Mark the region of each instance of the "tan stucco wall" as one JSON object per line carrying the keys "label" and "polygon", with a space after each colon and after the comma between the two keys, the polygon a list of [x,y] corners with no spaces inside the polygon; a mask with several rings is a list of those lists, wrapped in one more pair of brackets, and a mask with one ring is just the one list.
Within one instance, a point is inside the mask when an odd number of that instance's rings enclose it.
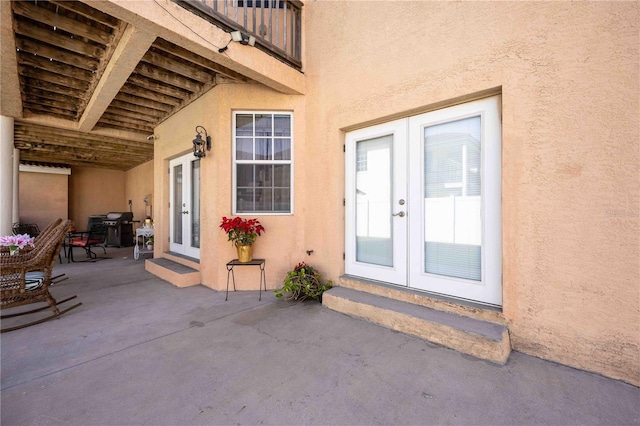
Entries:
{"label": "tan stucco wall", "polygon": [[[231,214],[231,111],[235,109],[294,110],[295,213],[290,216],[257,216],[268,230],[256,243],[255,257],[266,257],[268,287],[278,286],[286,271],[301,259],[311,262],[333,280],[344,272],[344,156],[343,149],[345,130],[441,107],[488,94],[501,94],[503,113],[502,191],[503,247],[503,313],[508,322],[514,349],[640,385],[640,285],[639,101],[638,2],[528,2],[350,2],[318,1],[305,3],[305,96],[284,95],[257,85],[235,84],[220,85],[156,128],[154,171],[154,216],[157,235],[163,235],[160,253],[156,237],[156,256],[167,250],[169,183],[167,171],[169,159],[191,151],[196,125],[203,125],[213,138],[213,149],[202,162],[202,242],[200,266],[203,284],[222,291],[226,283],[225,263],[236,255],[218,225],[222,216]],[[257,268],[245,268],[237,276],[239,289],[257,289]]]}
{"label": "tan stucco wall", "polygon": [[74,223],[77,230],[85,230],[88,222],[88,217],[92,215],[103,215],[110,212],[129,211],[125,194],[125,172],[116,170],[81,167],[73,167],[69,179],[69,217]]}
{"label": "tan stucco wall", "polygon": [[[154,154],[155,185],[154,224],[156,236],[156,255],[158,255],[158,243],[162,244],[162,251],[168,250],[169,208],[169,176],[167,172],[169,160],[192,151],[192,141],[196,135],[195,126],[203,125],[213,140],[213,146],[201,163],[201,256],[200,267],[203,285],[220,290],[225,288],[227,275],[226,262],[236,257],[235,250],[224,232],[218,228],[223,216],[231,217],[232,123],[232,111],[244,109],[294,111],[294,153],[295,173],[304,174],[305,165],[304,120],[304,97],[294,95],[284,95],[258,85],[231,84],[218,86],[197,101],[157,127],[154,133],[160,137],[156,139]],[[245,217],[257,217],[268,231],[257,239],[254,250],[254,258],[268,257],[266,268],[268,288],[275,288],[280,282],[286,271],[303,257],[305,209],[303,185],[294,194],[294,215],[250,215]],[[238,290],[258,289],[259,277],[259,268],[243,268],[236,272]]]}
{"label": "tan stucco wall", "polygon": [[32,172],[20,172],[19,177],[19,200],[20,222],[25,223],[36,223],[41,230],[47,226],[50,222],[59,218],[65,220],[68,216],[68,184],[69,176],[64,174],[36,173]]}
{"label": "tan stucco wall", "polygon": [[[127,203],[127,207],[125,211],[129,211],[128,202],[131,199],[131,210],[134,215],[134,220],[141,221],[136,227],[144,223],[146,216],[151,214],[151,209],[153,205],[153,161],[150,161],[125,172],[125,199]],[[147,195],[150,205],[146,206],[144,200]]]}
{"label": "tan stucco wall", "polygon": [[317,262],[334,277],[343,272],[343,208],[341,204],[344,182],[342,146],[345,134],[338,129],[357,127],[369,121],[425,108],[493,88],[501,88],[503,107],[503,274],[504,311],[516,350],[640,384],[639,167],[639,17],[638,2],[361,2],[316,1],[306,3],[306,152],[307,158],[323,159],[305,170],[304,192],[315,195],[308,199],[305,221],[305,245],[313,246]]}

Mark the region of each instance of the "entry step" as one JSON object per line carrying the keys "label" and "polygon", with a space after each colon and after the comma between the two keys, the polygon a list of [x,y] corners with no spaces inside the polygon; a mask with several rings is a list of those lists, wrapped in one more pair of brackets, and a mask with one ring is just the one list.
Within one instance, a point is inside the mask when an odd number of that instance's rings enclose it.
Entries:
{"label": "entry step", "polygon": [[510,353],[510,340],[506,325],[468,317],[365,292],[343,287],[334,287],[323,294],[323,305],[328,308],[351,316],[361,318],[376,324],[441,345],[478,358],[501,364],[506,362]]}
{"label": "entry step", "polygon": [[198,270],[165,258],[155,258],[145,260],[145,269],[149,272],[170,283],[178,287],[186,287],[200,284],[201,280],[200,273]]}

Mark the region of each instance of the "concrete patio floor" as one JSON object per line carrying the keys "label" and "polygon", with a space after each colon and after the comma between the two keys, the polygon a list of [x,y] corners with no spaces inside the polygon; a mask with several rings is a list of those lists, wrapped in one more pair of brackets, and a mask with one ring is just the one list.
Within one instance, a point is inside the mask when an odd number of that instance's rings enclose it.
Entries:
{"label": "concrete patio floor", "polygon": [[93,425],[211,425],[215,424],[420,425],[526,425],[640,425],[640,388],[514,352],[505,366],[495,365],[329,310],[316,303],[284,303],[268,292],[259,303],[258,292],[233,292],[225,303],[225,294],[201,286],[179,289],[145,272],[143,260],[134,261],[131,248],[108,250],[109,261],[56,265],[56,273],[66,273],[69,279],[52,287],[52,294],[59,300],[76,293],[82,306],[55,320],[1,335],[1,422],[3,426],[54,424]]}

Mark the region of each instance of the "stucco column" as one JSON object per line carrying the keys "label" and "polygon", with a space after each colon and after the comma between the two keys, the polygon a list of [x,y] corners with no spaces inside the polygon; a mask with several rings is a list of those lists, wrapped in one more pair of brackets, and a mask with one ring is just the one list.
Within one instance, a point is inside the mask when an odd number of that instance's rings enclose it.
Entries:
{"label": "stucco column", "polygon": [[12,214],[12,223],[20,222],[19,199],[19,185],[20,181],[19,177],[20,167],[20,150],[13,148],[13,173]]}
{"label": "stucco column", "polygon": [[14,121],[13,117],[0,116],[0,235],[10,235],[12,231],[13,202],[14,160],[13,162],[14,152],[14,141],[13,137]]}

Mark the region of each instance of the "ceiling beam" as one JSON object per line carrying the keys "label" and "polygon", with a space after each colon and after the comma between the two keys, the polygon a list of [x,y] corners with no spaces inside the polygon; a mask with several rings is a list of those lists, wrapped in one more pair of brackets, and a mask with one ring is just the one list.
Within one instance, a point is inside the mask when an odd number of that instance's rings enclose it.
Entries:
{"label": "ceiling beam", "polygon": [[79,124],[79,131],[91,131],[136,67],[156,38],[154,34],[142,31],[131,25],[128,25],[121,38],[81,118]]}
{"label": "ceiling beam", "polygon": [[0,64],[0,115],[11,117],[22,117],[22,102],[18,72],[16,65],[17,61],[16,50],[12,26],[12,2],[6,1],[0,1],[0,55],[1,59]]}

